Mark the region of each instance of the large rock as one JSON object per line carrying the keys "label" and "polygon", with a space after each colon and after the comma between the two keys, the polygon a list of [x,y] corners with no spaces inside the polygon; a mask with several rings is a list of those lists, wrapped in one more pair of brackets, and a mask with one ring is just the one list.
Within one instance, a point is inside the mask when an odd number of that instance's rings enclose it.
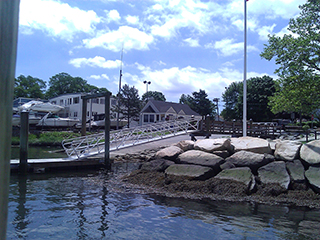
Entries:
{"label": "large rock", "polygon": [[176,164],[168,167],[165,171],[166,174],[168,175],[181,176],[199,180],[205,180],[209,178],[214,176],[214,172],[212,168],[208,167],[205,167],[197,165],[177,164]]}
{"label": "large rock", "polygon": [[303,145],[302,146],[300,150],[300,157],[309,164],[312,165],[316,164],[320,164],[320,140],[315,140],[313,141],[312,141]]}
{"label": "large rock", "polygon": [[304,183],[305,181],[305,171],[303,166],[300,160],[295,160],[291,162],[286,162],[286,167],[290,176],[293,181],[293,182],[300,183]]}
{"label": "large rock", "polygon": [[220,165],[226,161],[222,158],[214,154],[201,151],[197,150],[190,150],[179,155],[178,158],[179,162],[183,164],[188,164],[199,165],[213,168],[217,171],[220,171]]}
{"label": "large rock", "polygon": [[253,192],[251,191],[255,189],[255,184],[256,184],[254,175],[252,173],[249,167],[242,167],[240,168],[236,168],[226,169],[222,171],[217,175],[213,178],[222,179],[226,179],[235,181],[239,182],[244,183],[247,187],[248,192]]}
{"label": "large rock", "polygon": [[274,160],[272,156],[273,155],[265,154],[261,154],[244,151],[239,151],[234,154],[228,158],[227,157],[226,162],[230,162],[231,163],[237,167],[249,167],[255,175],[257,172],[258,168],[267,164]]}
{"label": "large rock", "polygon": [[258,169],[258,174],[262,183],[269,184],[267,183],[274,184],[278,184],[284,188],[287,190],[290,184],[290,177],[286,169],[286,165],[284,161],[276,161],[262,167]]}
{"label": "large rock", "polygon": [[175,146],[176,146],[180,148],[184,151],[186,151],[194,149],[194,141],[188,140],[183,140],[175,144],[172,145]]}
{"label": "large rock", "polygon": [[234,147],[234,151],[237,152],[244,150],[246,151],[263,154],[264,153],[266,153],[271,154],[272,152],[268,141],[264,139],[251,137],[241,137],[239,138],[231,138],[231,145],[235,146]]}
{"label": "large rock", "polygon": [[162,149],[155,154],[155,156],[157,159],[162,158],[169,160],[175,161],[179,154],[180,154],[184,151],[182,149],[176,146],[172,146]]}
{"label": "large rock", "polygon": [[278,141],[275,146],[275,151],[274,155],[276,159],[280,160],[291,161],[298,158],[301,145],[301,143],[296,141],[291,141],[287,140],[285,141]]}
{"label": "large rock", "polygon": [[195,150],[199,150],[211,153],[214,151],[221,151],[226,150],[231,151],[232,149],[230,141],[230,139],[222,138],[218,138],[220,139],[209,139],[197,140],[199,141],[195,142],[194,147]]}
{"label": "large rock", "polygon": [[153,171],[164,172],[166,168],[170,166],[171,165],[176,164],[172,161],[163,159],[158,159],[148,162],[142,163],[140,167],[140,169],[142,169],[148,171]]}
{"label": "large rock", "polygon": [[316,193],[320,193],[320,168],[318,167],[311,167],[306,171],[305,172],[305,176],[308,181],[312,187],[313,189]]}

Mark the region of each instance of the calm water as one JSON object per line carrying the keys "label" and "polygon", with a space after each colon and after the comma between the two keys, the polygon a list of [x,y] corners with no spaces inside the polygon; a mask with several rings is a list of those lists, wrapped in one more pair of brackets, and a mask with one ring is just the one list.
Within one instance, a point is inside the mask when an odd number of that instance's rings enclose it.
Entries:
{"label": "calm water", "polygon": [[[28,158],[31,159],[53,158],[63,158],[67,157],[67,156],[63,150],[62,148],[54,147],[37,147],[29,146],[28,149]],[[20,148],[16,146],[15,146],[11,148],[11,159],[19,159],[20,155]]]}
{"label": "calm water", "polygon": [[[8,225],[7,239],[136,239],[248,239],[319,239],[320,233],[320,210],[295,209],[278,206],[272,206],[244,203],[240,204],[224,202],[208,201],[197,201],[130,193],[129,189],[124,189],[121,193],[115,192],[110,184],[106,184],[108,179],[116,177],[97,171],[90,172],[64,173],[30,175],[26,177],[11,176],[10,187]],[[117,175],[122,166],[118,166]]]}

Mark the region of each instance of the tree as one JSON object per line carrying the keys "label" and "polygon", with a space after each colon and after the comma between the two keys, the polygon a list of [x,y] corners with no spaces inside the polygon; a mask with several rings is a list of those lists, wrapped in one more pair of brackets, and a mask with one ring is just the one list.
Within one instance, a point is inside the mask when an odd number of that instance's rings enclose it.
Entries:
{"label": "tree", "polygon": [[46,96],[49,98],[55,97],[63,94],[72,93],[82,93],[80,92],[88,93],[92,91],[96,91],[100,89],[99,88],[95,86],[88,84],[86,80],[85,80],[80,77],[73,77],[67,73],[61,73],[57,74],[50,78],[48,91],[46,92]]}
{"label": "tree", "polygon": [[[305,4],[299,7],[301,10],[299,17],[290,20],[288,29],[292,34],[287,34],[282,37],[278,37],[275,35],[269,36],[268,43],[261,54],[262,57],[268,60],[275,58],[276,64],[280,66],[275,72],[279,75],[278,86],[279,92],[273,97],[271,102],[272,106],[272,111],[276,113],[281,111],[285,111],[289,112],[293,110],[299,112],[304,112],[308,114],[312,113],[319,106],[320,100],[320,83],[319,79],[320,63],[320,16],[319,12],[320,0],[308,0]],[[312,101],[309,96],[313,97]]]}
{"label": "tree", "polygon": [[221,115],[225,120],[229,121],[234,119],[238,120],[242,118],[241,117],[242,106],[240,106],[240,94],[242,94],[243,90],[243,83],[241,82],[234,82],[230,84],[230,85],[222,95],[222,98],[225,103],[225,108],[222,110]]}
{"label": "tree", "polygon": [[162,92],[154,91],[148,91],[148,92],[143,94],[142,97],[142,101],[146,101],[148,98],[148,100],[152,99],[160,101],[166,101],[166,99],[163,93]]}
{"label": "tree", "polygon": [[138,94],[138,90],[133,86],[134,87],[129,87],[129,85],[125,84],[121,89],[119,94],[118,95],[119,100],[119,105],[115,106],[112,110],[119,113],[123,114],[128,121],[128,126],[129,128],[131,118],[132,119],[134,119],[139,117],[141,108],[141,103],[140,98]]}
{"label": "tree", "polygon": [[181,96],[179,102],[185,104],[186,104],[193,110],[198,113],[203,117],[209,115],[209,116],[213,116],[215,113],[215,106],[212,101],[211,101],[207,98],[208,96],[205,92],[205,91],[200,89],[199,92],[194,92],[193,91],[192,96],[188,95],[187,96],[183,94]]}
{"label": "tree", "polygon": [[14,96],[15,98],[19,97],[34,98],[44,98],[44,92],[46,88],[46,82],[38,78],[35,78],[29,75],[26,78],[24,75],[20,75],[19,77],[15,79]]}
{"label": "tree", "polygon": [[[251,78],[247,80],[247,115],[248,119],[252,119],[254,121],[270,121],[274,116],[269,106],[269,98],[273,96],[276,90],[276,86],[275,82],[271,77],[267,76],[257,77]],[[234,82],[225,91],[222,96],[225,103],[225,108],[221,114],[224,118],[229,121],[234,119],[241,120],[243,115],[243,82]]]}

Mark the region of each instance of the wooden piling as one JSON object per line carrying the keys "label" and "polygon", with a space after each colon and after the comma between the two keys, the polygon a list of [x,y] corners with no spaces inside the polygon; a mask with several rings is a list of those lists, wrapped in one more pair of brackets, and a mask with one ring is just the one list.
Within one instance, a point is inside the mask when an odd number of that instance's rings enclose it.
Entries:
{"label": "wooden piling", "polygon": [[19,0],[0,0],[0,86],[1,84],[0,91],[0,240],[4,240],[6,237],[8,206],[9,181],[10,173],[11,144],[12,124],[12,110],[14,82],[16,61],[17,44],[19,9]]}
{"label": "wooden piling", "polygon": [[26,174],[28,169],[28,161],[27,163],[28,157],[28,143],[29,123],[29,112],[25,111],[23,111],[22,113],[21,111],[20,122],[20,155],[19,170],[19,174]]}

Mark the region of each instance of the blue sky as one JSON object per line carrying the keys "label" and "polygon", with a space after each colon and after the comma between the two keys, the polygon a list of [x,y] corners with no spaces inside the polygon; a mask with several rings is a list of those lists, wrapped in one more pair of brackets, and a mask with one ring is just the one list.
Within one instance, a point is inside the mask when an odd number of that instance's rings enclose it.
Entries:
{"label": "blue sky", "polygon": [[[169,101],[178,102],[181,94],[189,94],[200,89],[206,90],[210,99],[220,98],[226,87],[233,82],[243,80],[244,33],[244,0],[215,0],[209,1],[201,0],[21,0],[16,76],[23,75],[30,75],[48,82],[50,77],[63,71],[75,77],[81,77],[93,85],[107,88],[115,95],[118,90],[121,53],[123,47],[123,72],[122,83],[137,87],[140,97],[147,91],[143,80],[151,81],[148,90],[162,92]],[[268,34],[275,34],[281,36],[286,33],[289,20],[299,14],[298,6],[304,4],[306,0],[249,0],[247,4],[248,32],[247,57],[248,61],[247,78],[266,75],[276,78],[274,71],[276,67],[273,61],[268,62],[259,56],[268,39]]]}

